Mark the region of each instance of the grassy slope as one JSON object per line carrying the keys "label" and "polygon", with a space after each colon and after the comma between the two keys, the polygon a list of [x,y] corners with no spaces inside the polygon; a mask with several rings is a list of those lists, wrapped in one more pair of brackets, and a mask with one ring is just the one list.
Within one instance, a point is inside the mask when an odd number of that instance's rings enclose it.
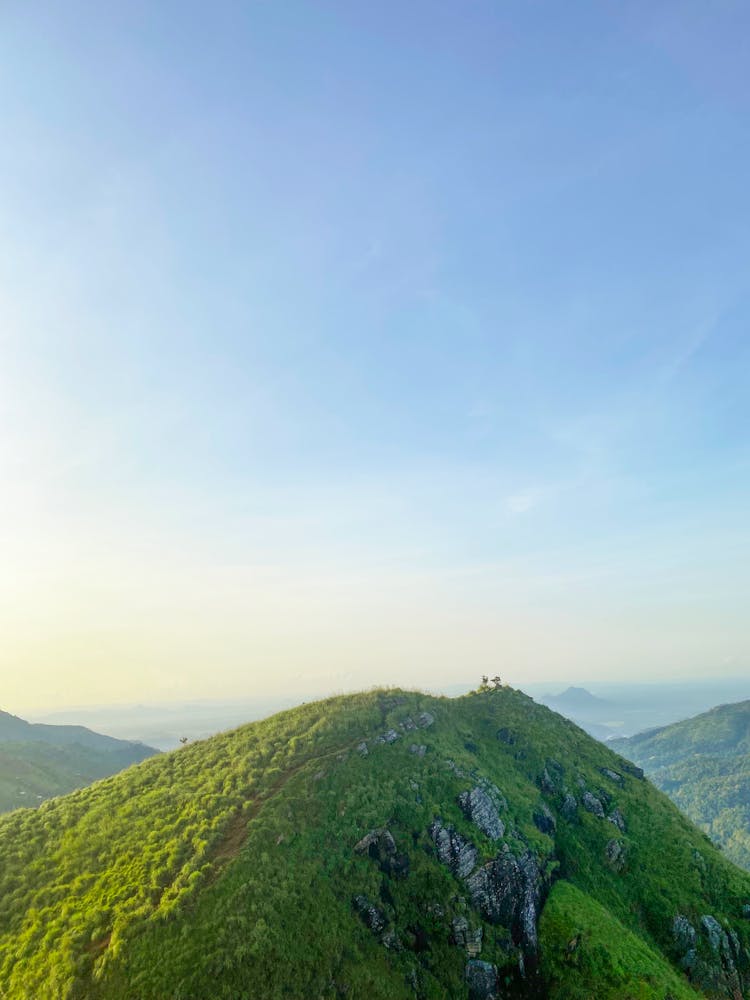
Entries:
{"label": "grassy slope", "polygon": [[[465,888],[436,860],[426,830],[435,814],[452,823],[490,858],[498,851],[460,814],[455,796],[473,783],[446,765],[446,759],[495,781],[508,801],[509,844],[529,843],[560,875],[541,925],[544,963],[554,997],[597,996],[601,960],[596,929],[606,917],[622,940],[610,997],[662,997],[675,976],[665,957],[673,915],[710,913],[733,922],[748,944],[750,925],[737,920],[744,902],[750,901],[750,877],[727,863],[660,793],[644,782],[627,776],[623,789],[608,783],[598,768],[619,766],[616,756],[568,722],[515,691],[508,690],[451,700],[413,694],[376,692],[311,704],[157,758],[33,811],[18,811],[0,821],[0,995],[15,998],[215,998],[334,997],[344,983],[348,998],[414,997],[408,978],[416,975],[423,997],[465,997],[464,954],[449,940],[450,917],[465,912]],[[627,865],[620,874],[607,865],[603,851],[616,828],[582,810],[576,824],[559,819],[556,841],[538,831],[531,817],[543,798],[536,781],[548,756],[560,761],[572,790],[579,774],[592,790],[605,786],[627,819]],[[412,862],[408,879],[384,879],[371,859],[354,855],[353,846],[368,829],[387,825]],[[352,913],[351,895],[362,892],[380,905],[402,941],[402,951],[387,951]],[[356,744],[425,709],[435,714],[435,725],[359,755]],[[482,958],[513,970],[518,959],[504,929],[485,925]],[[572,927],[582,934],[577,966],[567,960],[567,934]],[[429,935],[429,950],[415,951],[417,924]],[[677,1000],[691,994],[683,978],[670,988]],[[495,738],[499,726],[517,734],[513,746]],[[429,746],[423,759],[408,752],[411,741]],[[643,981],[643,958],[647,955],[654,987]]]}
{"label": "grassy slope", "polygon": [[123,744],[122,749],[102,750],[73,744],[57,746],[39,742],[0,742],[0,812],[36,805],[42,800],[67,793],[118,772],[153,755],[155,751],[150,748],[136,744]]}
{"label": "grassy slope", "polygon": [[657,786],[666,792],[688,816],[720,844],[735,863],[750,870],[750,700],[736,704],[721,706],[691,719],[613,743],[617,750],[643,767]]}

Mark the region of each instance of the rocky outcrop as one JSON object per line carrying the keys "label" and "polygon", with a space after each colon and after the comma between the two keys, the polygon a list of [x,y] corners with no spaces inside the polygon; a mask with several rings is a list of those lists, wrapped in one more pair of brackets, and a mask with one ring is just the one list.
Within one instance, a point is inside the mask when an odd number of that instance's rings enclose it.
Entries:
{"label": "rocky outcrop", "polygon": [[369,831],[354,847],[355,853],[366,854],[378,863],[381,871],[388,875],[404,877],[409,873],[409,860],[408,855],[399,852],[394,838],[390,831],[384,828]]}
{"label": "rocky outcrop", "polygon": [[621,786],[624,784],[624,779],[621,774],[611,769],[604,767],[599,769],[601,773],[611,781]]}
{"label": "rocky outcrop", "polygon": [[410,752],[414,754],[419,757],[424,757],[427,749],[426,745],[412,743],[409,748]]}
{"label": "rocky outcrop", "polygon": [[444,826],[440,819],[435,819],[429,829],[429,833],[436,847],[437,855],[441,862],[450,868],[454,875],[460,878],[466,878],[477,865],[477,849],[472,843],[464,838],[451,826]]}
{"label": "rocky outcrop", "polygon": [[493,786],[483,787],[477,786],[470,790],[462,793],[458,796],[458,803],[467,818],[472,822],[491,840],[498,840],[505,834],[505,826],[499,815],[499,807],[505,807],[505,801],[497,789]]}
{"label": "rocky outcrop", "polygon": [[468,961],[465,970],[465,980],[468,986],[470,1000],[495,1000],[499,995],[497,991],[497,982],[498,974],[496,966],[487,962],[475,959]]}
{"label": "rocky outcrop", "polygon": [[362,741],[357,745],[357,750],[361,756],[368,756],[369,752],[368,747],[366,741]]}
{"label": "rocky outcrop", "polygon": [[605,856],[608,863],[613,870],[618,871],[622,871],[625,866],[625,846],[622,841],[615,839],[610,839],[605,848]]}
{"label": "rocky outcrop", "polygon": [[377,737],[376,742],[383,744],[391,744],[399,739],[399,734],[395,729],[390,729]]}
{"label": "rocky outcrop", "polygon": [[560,811],[565,819],[569,821],[574,821],[577,817],[578,802],[575,797],[570,793],[566,793],[563,800]]}
{"label": "rocky outcrop", "polygon": [[604,818],[605,816],[604,806],[599,798],[588,791],[584,791],[582,798],[582,802],[586,810],[599,818]]}
{"label": "rocky outcrop", "polygon": [[514,856],[506,845],[496,858],[475,871],[466,881],[473,905],[489,922],[503,925],[510,928],[515,943],[520,945],[527,954],[536,952],[538,943],[537,924],[542,902],[543,879],[535,855],[528,850],[520,859]]}
{"label": "rocky outcrop", "polygon": [[553,836],[556,830],[556,820],[553,814],[543,802],[539,809],[534,812],[533,817],[534,825],[543,833]]}
{"label": "rocky outcrop", "polygon": [[435,721],[434,716],[430,713],[424,710],[417,718],[417,725],[421,728],[427,728],[433,725]]}
{"label": "rocky outcrop", "polygon": [[474,928],[470,926],[469,922],[465,916],[460,915],[453,918],[452,925],[452,941],[457,946],[466,949],[467,955],[472,959],[481,953],[482,946],[483,930],[481,926]]}
{"label": "rocky outcrop", "polygon": [[619,808],[615,808],[607,817],[607,820],[615,826],[622,832],[625,832],[626,826],[625,818]]}
{"label": "rocky outcrop", "polygon": [[386,926],[386,919],[381,910],[377,907],[365,896],[360,894],[355,896],[353,900],[353,907],[367,928],[374,933],[378,934],[383,931]]}

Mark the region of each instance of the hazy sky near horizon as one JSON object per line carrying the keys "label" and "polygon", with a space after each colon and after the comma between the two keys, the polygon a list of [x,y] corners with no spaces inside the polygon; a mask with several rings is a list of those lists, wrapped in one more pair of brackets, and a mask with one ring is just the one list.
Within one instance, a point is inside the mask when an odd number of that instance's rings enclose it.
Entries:
{"label": "hazy sky near horizon", "polygon": [[456,683],[498,670],[512,682],[589,677],[647,679],[739,674],[749,669],[750,320],[750,105],[750,9],[740,2],[470,2],[96,3],[6,0],[0,10],[0,654],[2,708],[335,690],[384,683]]}

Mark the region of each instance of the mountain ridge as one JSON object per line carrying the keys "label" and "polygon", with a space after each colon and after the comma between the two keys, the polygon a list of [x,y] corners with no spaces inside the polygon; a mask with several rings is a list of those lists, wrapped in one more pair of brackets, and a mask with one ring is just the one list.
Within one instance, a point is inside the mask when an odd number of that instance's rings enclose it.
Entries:
{"label": "mountain ridge", "polygon": [[394,998],[587,997],[685,1000],[698,994],[729,998],[748,981],[750,928],[742,907],[750,905],[750,876],[731,865],[631,764],[520,692],[508,688],[449,700],[395,689],[314,702],[156,758],[66,797],[0,819],[0,850],[7,863],[0,877],[0,987],[9,997],[139,1000],[302,997]]}

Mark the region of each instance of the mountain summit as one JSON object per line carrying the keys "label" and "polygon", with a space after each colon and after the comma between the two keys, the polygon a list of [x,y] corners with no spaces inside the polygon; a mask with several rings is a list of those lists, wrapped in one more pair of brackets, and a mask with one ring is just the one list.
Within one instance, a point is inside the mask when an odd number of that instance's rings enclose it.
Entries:
{"label": "mountain summit", "polygon": [[110,1000],[176,1000],[344,998],[349,1000],[532,997],[667,1000],[741,997],[750,984],[750,876],[730,863],[633,765],[518,691],[507,688],[451,699],[391,690],[319,701],[152,759],[89,788],[0,819],[0,996]]}

